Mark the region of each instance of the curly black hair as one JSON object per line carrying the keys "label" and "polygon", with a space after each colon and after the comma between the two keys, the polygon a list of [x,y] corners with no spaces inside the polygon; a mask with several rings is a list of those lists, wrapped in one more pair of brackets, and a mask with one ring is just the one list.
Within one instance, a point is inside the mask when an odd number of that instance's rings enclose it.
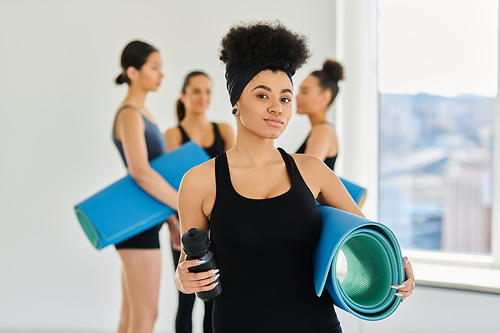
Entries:
{"label": "curly black hair", "polygon": [[274,60],[287,60],[291,70],[295,72],[298,69],[306,62],[310,56],[307,37],[301,34],[293,32],[287,28],[279,21],[273,22],[241,22],[231,28],[227,34],[222,38],[219,59],[225,63],[230,60],[235,61],[247,61],[256,62]]}

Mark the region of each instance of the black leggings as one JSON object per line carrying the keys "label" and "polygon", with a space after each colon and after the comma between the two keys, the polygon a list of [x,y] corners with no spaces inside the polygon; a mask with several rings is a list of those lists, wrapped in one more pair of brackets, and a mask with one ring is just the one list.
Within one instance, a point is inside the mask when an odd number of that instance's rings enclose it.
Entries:
{"label": "black leggings", "polygon": [[[175,324],[176,333],[192,333],[192,314],[194,303],[196,298],[195,294],[185,294],[179,291],[178,294],[178,307]],[[203,326],[204,333],[212,333],[212,314],[213,300],[208,302],[203,302],[205,306],[205,313],[204,317]],[[174,262],[175,270],[178,264],[181,252],[176,250],[172,249],[172,253]]]}

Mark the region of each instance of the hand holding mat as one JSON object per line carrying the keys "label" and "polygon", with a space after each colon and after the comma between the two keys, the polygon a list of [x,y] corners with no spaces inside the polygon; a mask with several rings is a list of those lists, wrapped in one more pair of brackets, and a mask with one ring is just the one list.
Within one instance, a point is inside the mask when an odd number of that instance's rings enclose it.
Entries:
{"label": "hand holding mat", "polygon": [[[362,319],[372,321],[384,319],[393,313],[400,304],[400,299],[394,294],[398,291],[392,289],[391,286],[401,284],[405,277],[403,261],[399,244],[394,234],[384,225],[338,209],[327,206],[318,206],[321,218],[321,234],[315,249],[313,258],[315,291],[319,297],[325,287],[333,299],[336,306]],[[344,253],[347,261],[347,274],[341,283],[337,277],[336,265],[340,250]]]}
{"label": "hand holding mat", "polygon": [[[176,211],[152,197],[137,185],[132,176],[128,175],[87,199],[78,204],[74,208],[78,219],[85,233],[94,247],[100,249],[112,244],[117,244],[146,230],[164,221]],[[170,153],[161,155],[150,162],[151,167],[164,177],[171,186],[178,190],[182,178],[186,172],[195,166],[209,160],[209,157],[203,149],[193,142],[188,142]]]}

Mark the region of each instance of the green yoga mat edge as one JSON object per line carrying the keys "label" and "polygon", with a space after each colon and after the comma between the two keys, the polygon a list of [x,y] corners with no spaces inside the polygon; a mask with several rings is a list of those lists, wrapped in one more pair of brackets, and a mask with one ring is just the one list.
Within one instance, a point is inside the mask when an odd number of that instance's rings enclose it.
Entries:
{"label": "green yoga mat edge", "polygon": [[390,299],[384,299],[382,306],[363,309],[362,305],[353,307],[349,306],[342,289],[337,280],[335,267],[340,250],[350,235],[364,229],[375,231],[385,238],[392,247],[386,251],[393,251],[391,270],[394,276],[391,280],[392,285],[399,284],[404,281],[404,270],[400,247],[397,239],[390,229],[380,223],[371,221],[353,214],[330,207],[324,206],[319,206],[322,223],[321,235],[314,253],[314,273],[315,287],[317,295],[321,295],[325,287],[332,297],[336,306],[362,319],[371,321],[385,319],[396,310],[400,303],[400,299],[394,295],[397,291],[391,289],[390,285],[384,286],[390,294]]}

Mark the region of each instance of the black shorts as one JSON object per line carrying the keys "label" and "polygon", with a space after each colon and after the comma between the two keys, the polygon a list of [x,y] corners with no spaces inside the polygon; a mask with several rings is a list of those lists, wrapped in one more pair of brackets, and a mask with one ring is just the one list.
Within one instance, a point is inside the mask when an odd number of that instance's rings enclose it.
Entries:
{"label": "black shorts", "polygon": [[122,242],[115,245],[116,250],[123,249],[159,249],[160,247],[159,236],[159,232],[163,224],[163,222],[145,231]]}

